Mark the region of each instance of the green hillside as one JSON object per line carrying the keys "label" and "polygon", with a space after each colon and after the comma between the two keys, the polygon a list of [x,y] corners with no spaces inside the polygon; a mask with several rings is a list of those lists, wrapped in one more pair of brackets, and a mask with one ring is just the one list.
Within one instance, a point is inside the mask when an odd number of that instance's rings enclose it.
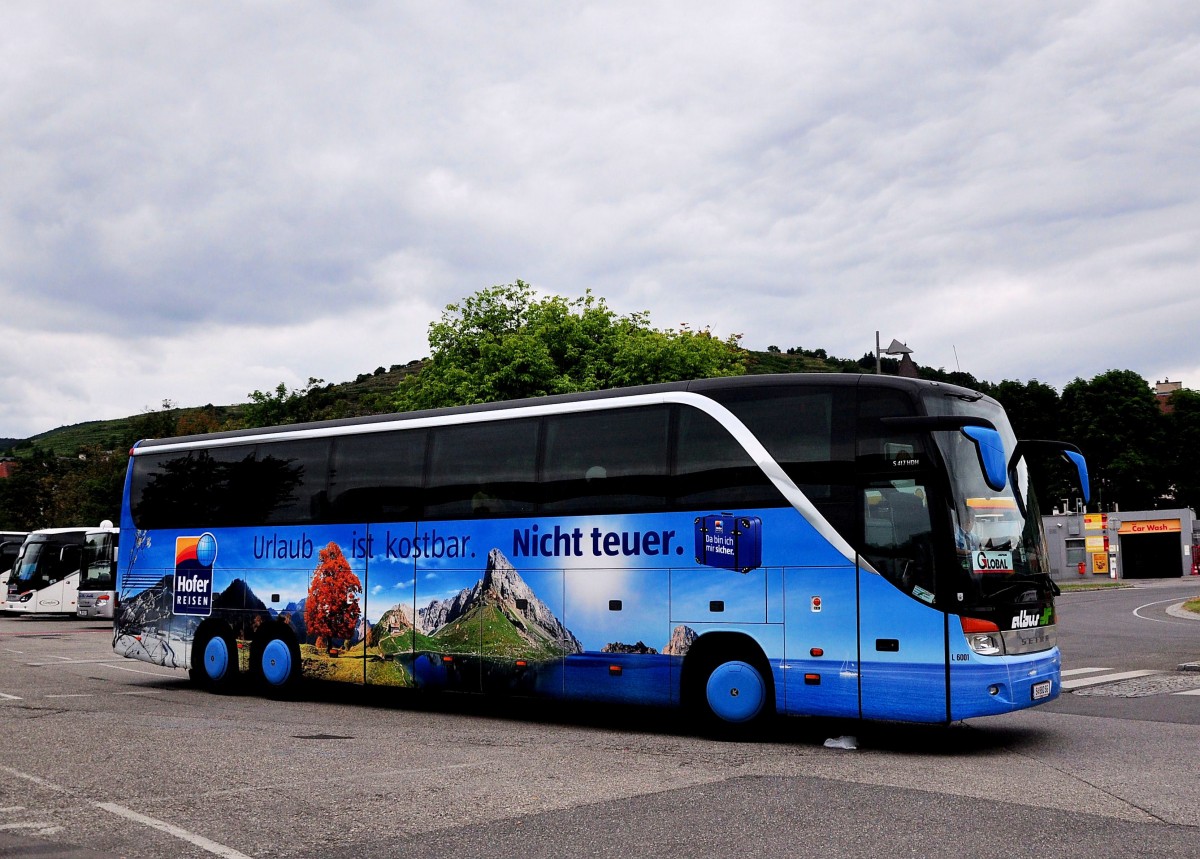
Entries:
{"label": "green hillside", "polygon": [[[247,403],[229,405],[179,406],[116,419],[91,421],[57,428],[23,440],[0,440],[0,452],[11,449],[19,457],[33,445],[59,456],[72,456],[82,449],[92,447],[108,450],[126,449],[140,438],[167,435],[163,427],[169,425],[172,434],[179,425],[194,425],[197,432],[238,428],[249,407]],[[403,365],[393,365],[390,369],[378,368],[375,372],[361,374],[355,381],[326,384],[315,388],[303,398],[311,412],[310,419],[316,420],[392,412],[391,400],[402,378],[420,369],[420,360]]]}
{"label": "green hillside", "polygon": [[[59,456],[72,456],[83,449],[121,450],[127,448],[140,438],[175,434],[182,427],[191,427],[187,431],[200,432],[239,428],[254,406],[248,402],[228,405],[176,406],[117,419],[91,421],[57,428],[21,441],[0,441],[0,452],[11,449],[16,456],[27,455],[32,444]],[[405,377],[420,370],[423,361],[415,360],[387,369],[380,367],[349,382],[316,385],[292,403],[302,409],[297,419],[319,420],[388,413],[394,410],[392,402],[397,388]],[[785,351],[748,351],[746,374],[832,372],[861,372],[874,369],[862,366],[865,359],[853,360],[828,357],[823,349],[809,350],[796,348]],[[938,372],[923,368],[922,375],[928,378],[938,378]],[[888,371],[894,372],[895,360],[885,359]]]}

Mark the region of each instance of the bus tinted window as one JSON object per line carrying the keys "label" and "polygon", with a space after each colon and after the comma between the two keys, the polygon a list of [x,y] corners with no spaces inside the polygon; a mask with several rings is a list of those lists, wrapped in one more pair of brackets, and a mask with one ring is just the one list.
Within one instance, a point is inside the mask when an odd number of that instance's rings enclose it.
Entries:
{"label": "bus tinted window", "polygon": [[271,453],[259,461],[254,445],[237,445],[203,450],[136,457],[131,495],[131,509],[135,524],[140,528],[251,526],[266,524],[275,509],[293,505],[303,478],[301,467]]}
{"label": "bus tinted window", "polygon": [[534,511],[536,500],[536,463],[538,424],[537,419],[518,419],[436,428],[432,436],[425,513],[429,518],[466,518],[482,516],[526,515]]}
{"label": "bus tinted window", "polygon": [[545,424],[546,441],[543,468],[544,492],[543,512],[557,514],[634,511],[662,509],[666,504],[668,465],[669,408],[664,405],[644,408],[600,411],[547,417]]}
{"label": "bus tinted window", "polygon": [[679,413],[675,474],[675,506],[680,509],[706,508],[714,505],[740,507],[765,506],[783,506],[787,502],[749,455],[721,424],[704,412],[691,408],[682,408]]}
{"label": "bus tinted window", "polygon": [[341,437],[335,441],[330,479],[330,516],[337,522],[363,522],[400,521],[419,518],[421,509],[421,491],[428,434],[424,429],[411,431],[374,433]]}
{"label": "bus tinted window", "polygon": [[322,520],[325,512],[326,482],[330,443],[324,439],[288,441],[259,446],[256,470],[259,479],[277,487],[278,491],[263,500],[271,505],[265,509],[267,524],[302,524]]}
{"label": "bus tinted window", "polygon": [[916,414],[915,404],[911,397],[902,391],[883,388],[862,388],[859,399],[858,448],[859,466],[868,471],[893,471],[897,468],[911,468],[917,465],[926,465],[920,435],[884,425],[881,420],[886,417],[911,416]]}
{"label": "bus tinted window", "polygon": [[753,432],[776,461],[798,482],[824,482],[830,464],[852,462],[853,456],[854,407],[852,387],[780,387],[742,388],[712,392],[711,396],[730,410]]}
{"label": "bus tinted window", "polygon": [[[216,510],[226,506],[222,499],[226,492],[228,463],[209,450],[140,455],[135,458],[131,489],[131,511],[136,526],[143,529],[213,526]],[[243,449],[239,456],[246,456]]]}

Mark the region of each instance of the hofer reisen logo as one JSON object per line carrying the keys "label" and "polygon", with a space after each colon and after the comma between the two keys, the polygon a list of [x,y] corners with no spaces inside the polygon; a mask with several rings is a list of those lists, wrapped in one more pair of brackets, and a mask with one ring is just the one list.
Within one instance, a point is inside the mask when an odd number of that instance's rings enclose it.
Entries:
{"label": "hofer reisen logo", "polygon": [[217,551],[217,543],[211,532],[192,537],[177,537],[176,542],[175,569],[173,589],[173,613],[180,615],[209,616],[212,610],[213,567]]}

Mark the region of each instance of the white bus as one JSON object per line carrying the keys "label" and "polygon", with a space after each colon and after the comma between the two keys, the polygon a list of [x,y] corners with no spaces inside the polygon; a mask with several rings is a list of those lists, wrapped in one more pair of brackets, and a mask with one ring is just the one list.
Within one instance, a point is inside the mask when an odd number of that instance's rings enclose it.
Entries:
{"label": "white bus", "polygon": [[98,528],[88,531],[85,540],[78,590],[77,615],[83,618],[112,618],[117,600],[116,581],[117,554],[119,529],[106,519]]}
{"label": "white bus", "polygon": [[80,527],[44,529],[32,532],[25,539],[9,578],[5,608],[8,612],[24,614],[39,613],[59,613],[76,614],[78,589],[84,542],[89,529]]}

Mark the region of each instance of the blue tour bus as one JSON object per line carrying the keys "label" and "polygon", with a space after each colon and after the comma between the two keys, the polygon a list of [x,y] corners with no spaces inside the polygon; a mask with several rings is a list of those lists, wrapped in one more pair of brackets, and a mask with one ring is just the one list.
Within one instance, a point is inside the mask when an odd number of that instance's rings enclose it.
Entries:
{"label": "blue tour bus", "polygon": [[999,403],[977,392],[945,384],[886,376],[805,374],[717,379],[139,442],[132,451],[122,513],[114,649],[123,655],[188,670],[198,684],[217,689],[245,679],[270,692],[290,688],[302,679],[689,707],[715,723],[745,724],[775,713],[943,723],[1052,701],[1060,692],[1060,662],[1046,544],[1025,456],[1035,449],[1056,451],[1074,462],[1086,495],[1087,468],[1075,447],[1053,441],[1018,442]]}

